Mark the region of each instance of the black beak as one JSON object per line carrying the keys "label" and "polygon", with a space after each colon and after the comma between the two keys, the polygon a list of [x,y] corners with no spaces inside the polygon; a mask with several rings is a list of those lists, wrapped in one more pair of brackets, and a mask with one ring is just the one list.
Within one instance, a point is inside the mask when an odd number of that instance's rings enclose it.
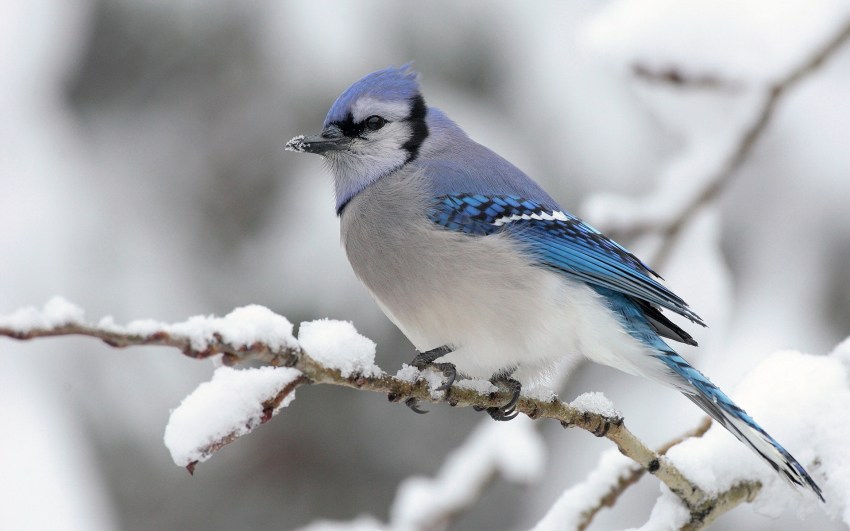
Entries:
{"label": "black beak", "polygon": [[335,125],[329,125],[320,134],[308,136],[300,135],[293,138],[286,143],[285,149],[289,151],[323,154],[330,151],[339,151],[347,149],[351,143],[351,139],[345,136],[339,128]]}

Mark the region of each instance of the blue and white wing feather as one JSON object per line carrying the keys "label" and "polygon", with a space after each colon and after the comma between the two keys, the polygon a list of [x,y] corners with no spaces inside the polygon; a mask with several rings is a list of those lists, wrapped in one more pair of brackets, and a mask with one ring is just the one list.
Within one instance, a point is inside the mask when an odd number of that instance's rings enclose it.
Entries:
{"label": "blue and white wing feather", "polygon": [[540,264],[596,287],[607,288],[653,305],[668,309],[704,326],[704,322],[680,297],[656,280],[658,276],[645,264],[621,246],[578,218],[563,210],[532,200],[510,195],[456,194],[435,197],[429,215],[431,221],[448,229],[474,235],[486,235],[505,230],[528,247]]}

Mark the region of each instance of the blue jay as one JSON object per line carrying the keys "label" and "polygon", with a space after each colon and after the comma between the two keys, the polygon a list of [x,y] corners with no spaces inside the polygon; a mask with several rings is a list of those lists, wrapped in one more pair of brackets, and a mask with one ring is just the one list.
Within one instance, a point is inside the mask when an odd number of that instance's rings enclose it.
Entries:
{"label": "blue jay", "polygon": [[791,484],[808,487],[822,499],[821,491],[802,466],[743,410],[669,346],[662,338],[697,345],[690,335],[662,314],[664,308],[703,326],[703,321],[683,300],[658,281],[659,276],[633,254],[565,210],[536,183],[508,161],[471,139],[439,109],[427,106],[420,91],[417,74],[407,65],[373,72],[347,88],[331,106],[319,135],[295,137],[286,144],[288,150],[320,154],[333,174],[342,243],[353,269],[391,321],[408,337],[420,353],[412,361],[417,367],[436,366],[447,377],[443,389],[448,392],[457,372],[510,386],[513,398],[504,407],[487,409],[495,420],[509,420],[516,415],[514,408],[523,382],[534,381],[564,358],[582,356],[631,374],[642,376],[679,390],[756,453]]}

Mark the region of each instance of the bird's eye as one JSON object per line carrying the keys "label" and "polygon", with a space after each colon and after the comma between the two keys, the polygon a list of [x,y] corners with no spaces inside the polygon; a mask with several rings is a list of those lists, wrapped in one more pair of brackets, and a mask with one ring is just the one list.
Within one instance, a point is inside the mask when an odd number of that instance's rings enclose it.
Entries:
{"label": "bird's eye", "polygon": [[366,119],[365,124],[368,129],[374,131],[381,129],[387,122],[385,119],[377,115],[372,115]]}

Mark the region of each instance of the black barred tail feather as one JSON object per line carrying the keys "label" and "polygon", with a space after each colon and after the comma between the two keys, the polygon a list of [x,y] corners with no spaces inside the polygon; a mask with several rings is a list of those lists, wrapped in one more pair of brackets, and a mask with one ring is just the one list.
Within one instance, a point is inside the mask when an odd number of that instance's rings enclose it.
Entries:
{"label": "black barred tail feather", "polygon": [[684,359],[673,351],[665,351],[657,356],[675,375],[684,380],[676,384],[685,395],[763,459],[787,481],[792,485],[810,489],[824,502],[821,490],[799,462],[724,393]]}

